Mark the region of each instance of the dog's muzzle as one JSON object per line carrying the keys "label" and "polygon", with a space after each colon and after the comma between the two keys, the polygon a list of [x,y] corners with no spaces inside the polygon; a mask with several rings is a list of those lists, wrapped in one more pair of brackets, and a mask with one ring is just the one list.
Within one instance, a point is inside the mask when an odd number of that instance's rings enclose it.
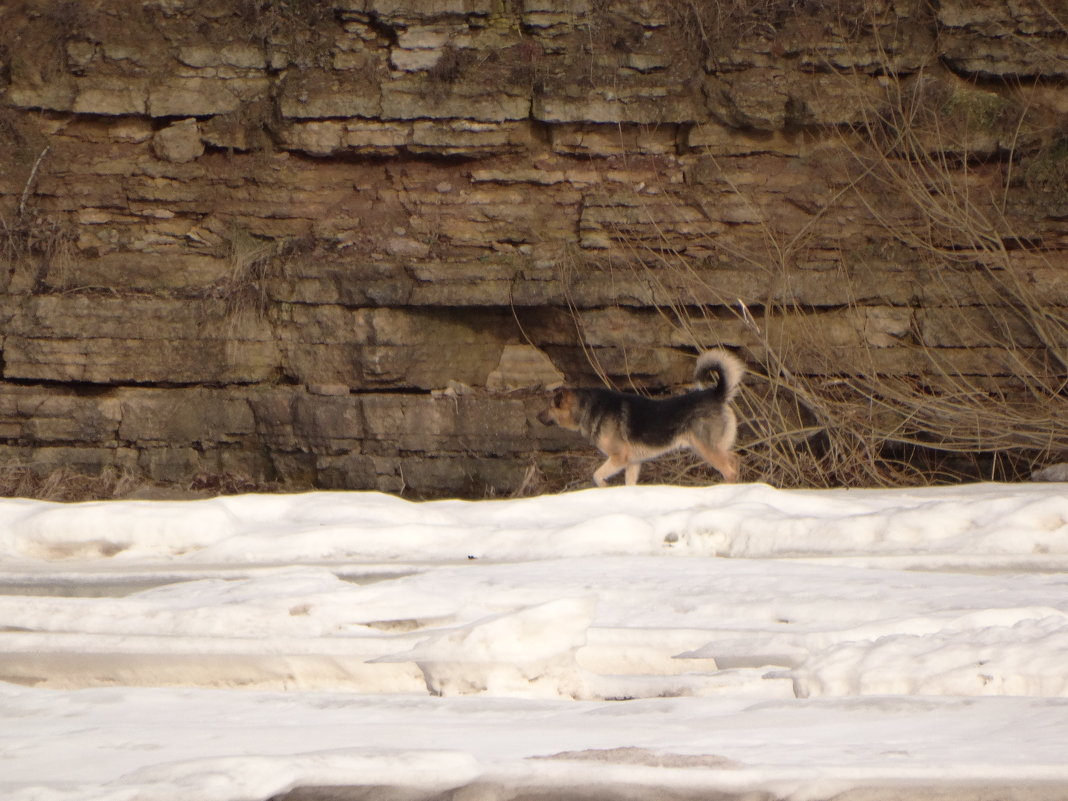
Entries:
{"label": "dog's muzzle", "polygon": [[550,410],[546,409],[541,412],[537,415],[537,420],[544,425],[548,426],[552,425],[556,422],[551,415]]}

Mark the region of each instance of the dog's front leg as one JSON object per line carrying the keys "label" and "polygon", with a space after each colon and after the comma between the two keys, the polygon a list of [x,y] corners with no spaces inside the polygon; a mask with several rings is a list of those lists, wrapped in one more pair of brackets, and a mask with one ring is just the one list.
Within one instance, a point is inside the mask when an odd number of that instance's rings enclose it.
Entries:
{"label": "dog's front leg", "polygon": [[641,468],[641,462],[634,462],[629,464],[628,464],[625,470],[625,485],[636,485],[637,483]]}
{"label": "dog's front leg", "polygon": [[614,457],[610,457],[594,472],[593,476],[595,483],[599,487],[605,487],[607,480],[618,473],[624,468],[624,464],[619,464]]}

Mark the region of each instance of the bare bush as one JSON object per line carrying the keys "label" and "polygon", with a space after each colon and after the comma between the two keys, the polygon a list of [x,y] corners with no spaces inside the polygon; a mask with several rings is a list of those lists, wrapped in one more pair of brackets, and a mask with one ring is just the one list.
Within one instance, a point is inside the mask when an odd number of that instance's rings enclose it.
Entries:
{"label": "bare bush", "polygon": [[[1065,458],[1068,446],[1068,306],[1058,270],[1015,209],[1021,148],[1035,149],[1042,131],[1027,119],[1029,109],[977,90],[967,95],[947,93],[921,76],[888,79],[885,99],[864,110],[859,124],[840,131],[820,208],[793,226],[732,181],[731,167],[708,154],[719,184],[729,188],[755,221],[758,238],[708,236],[698,243],[644,240],[625,230],[614,230],[615,268],[638,272],[652,288],[665,321],[695,350],[717,344],[743,347],[752,372],[739,398],[746,479],[786,486],[902,486],[980,478],[1014,480],[1029,475],[1034,465]],[[916,298],[874,302],[853,291],[861,255],[833,245],[839,215],[860,218],[865,230],[878,232],[872,245],[916,281]],[[835,277],[846,300],[836,319],[853,325],[845,346],[827,349],[826,313],[802,298],[813,273],[798,265],[833,260]],[[716,264],[746,265],[765,277],[764,295],[739,300],[720,287]],[[881,314],[901,322],[873,334],[868,328]],[[1062,286],[1052,298],[1042,287]],[[900,354],[897,367],[885,354]]]}

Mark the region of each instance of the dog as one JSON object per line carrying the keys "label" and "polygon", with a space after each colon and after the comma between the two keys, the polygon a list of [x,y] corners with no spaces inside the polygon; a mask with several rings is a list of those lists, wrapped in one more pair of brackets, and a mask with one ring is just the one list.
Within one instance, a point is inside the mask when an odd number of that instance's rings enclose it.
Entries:
{"label": "dog", "polygon": [[675,450],[690,448],[721,473],[725,481],[735,483],[739,472],[738,457],[731,451],[736,439],[737,421],[730,404],[745,373],[743,362],[725,349],[714,349],[701,353],[695,365],[694,380],[699,389],[662,400],[600,388],[589,389],[563,388],[556,390],[549,406],[537,416],[539,422],[581,432],[608,458],[592,475],[597,486],[604,487],[608,479],[624,470],[626,485],[637,484],[642,463]]}

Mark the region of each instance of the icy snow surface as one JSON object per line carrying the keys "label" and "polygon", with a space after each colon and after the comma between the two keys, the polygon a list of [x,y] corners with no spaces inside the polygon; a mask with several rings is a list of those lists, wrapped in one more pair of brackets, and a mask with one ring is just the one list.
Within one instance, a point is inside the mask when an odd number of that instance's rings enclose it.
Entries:
{"label": "icy snow surface", "polygon": [[1001,798],[1068,798],[1068,484],[980,485],[916,490],[779,491],[766,486],[622,487],[519,500],[415,503],[376,493],[253,495],[184,502],[129,501],[67,505],[0,499],[0,799],[7,801],[230,801],[273,798],[506,800],[514,798],[779,799]]}

